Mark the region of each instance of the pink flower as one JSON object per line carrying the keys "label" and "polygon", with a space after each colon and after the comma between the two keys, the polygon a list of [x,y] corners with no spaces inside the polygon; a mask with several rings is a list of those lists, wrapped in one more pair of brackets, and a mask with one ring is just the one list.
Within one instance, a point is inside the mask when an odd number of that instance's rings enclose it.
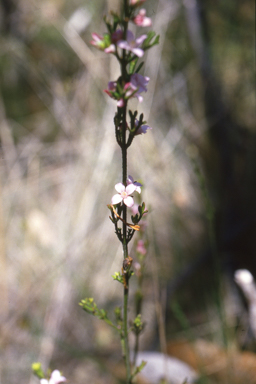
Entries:
{"label": "pink flower", "polygon": [[111,98],[115,98],[114,95],[114,94],[116,91],[117,82],[115,81],[111,81],[109,82],[108,83],[108,89],[105,89],[104,92],[108,94]]}
{"label": "pink flower", "polygon": [[137,73],[136,73],[132,75],[131,76],[130,80],[130,84],[134,90],[138,88],[138,93],[145,92],[147,91],[147,89],[146,87],[150,79],[149,77],[145,77]]}
{"label": "pink flower", "polygon": [[147,252],[144,241],[143,240],[139,240],[137,244],[136,251],[139,253],[143,255],[145,255]]}
{"label": "pink flower", "polygon": [[[147,132],[147,130],[151,130],[152,128],[149,126],[145,124],[143,125],[141,125],[137,130],[135,134],[136,135],[142,134],[146,134]],[[138,121],[136,118],[135,122],[135,126],[138,126]]]}
{"label": "pink flower", "polygon": [[62,376],[58,370],[54,370],[52,373],[50,378],[49,381],[45,379],[41,379],[40,382],[40,384],[58,384],[62,383],[66,381],[66,378]]}
{"label": "pink flower", "polygon": [[146,17],[146,11],[145,9],[141,9],[138,14],[133,18],[133,22],[137,25],[143,27],[147,27],[152,25],[152,22],[150,18]]}
{"label": "pink flower", "polygon": [[95,46],[96,47],[101,49],[102,47],[104,50],[104,41],[103,37],[96,33],[92,33],[92,35],[93,41],[92,39],[91,44]]}
{"label": "pink flower", "polygon": [[117,42],[117,45],[121,48],[130,51],[136,55],[136,56],[141,57],[144,55],[144,51],[140,48],[139,47],[147,37],[147,35],[143,35],[136,39],[135,38],[132,32],[128,30],[127,33],[126,40],[121,40]]}
{"label": "pink flower", "polygon": [[134,205],[134,201],[132,197],[128,195],[130,195],[136,190],[136,186],[133,184],[131,184],[126,187],[121,183],[119,183],[115,185],[115,188],[118,193],[119,194],[114,195],[111,200],[112,204],[115,205],[120,203],[123,201],[126,206],[131,207]]}
{"label": "pink flower", "polygon": [[146,0],[130,0],[130,5],[136,7],[137,7],[144,3]]}
{"label": "pink flower", "polygon": [[116,100],[118,100],[117,105],[119,107],[123,107],[124,105],[124,98],[117,94],[116,95],[117,86],[117,82],[113,81],[110,81],[108,84],[108,89],[105,89],[104,92],[106,93],[112,98]]}
{"label": "pink flower", "polygon": [[[115,81],[110,81],[108,84],[108,89],[103,90],[110,96],[110,97],[116,100],[118,100],[117,106],[119,107],[123,107],[124,105],[124,100],[129,98],[136,97],[138,98],[139,102],[143,102],[143,98],[140,94],[141,92],[145,92],[147,91],[147,87],[146,87],[150,79],[139,74],[136,73],[130,76],[130,82],[126,83],[123,89],[123,93],[119,93],[117,90],[117,82]],[[139,132],[142,133],[144,132]]]}
{"label": "pink flower", "polygon": [[116,81],[110,81],[108,84],[108,90],[111,91],[116,91],[116,87],[117,83]]}
{"label": "pink flower", "polygon": [[138,191],[136,192],[141,193],[141,190],[142,184],[136,181],[134,181],[133,177],[129,175],[127,181],[127,185],[134,185],[135,187],[135,191]]}
{"label": "pink flower", "polygon": [[106,52],[107,53],[111,53],[115,52],[115,45],[113,44],[111,44],[111,40],[109,35],[105,33],[103,37],[96,33],[92,33],[92,37],[93,39],[91,42],[91,44],[97,48]]}
{"label": "pink flower", "polygon": [[137,73],[134,74],[130,76],[130,82],[125,85],[125,87],[127,90],[126,96],[129,97],[129,96],[133,97],[137,97],[139,102],[141,102],[143,101],[143,97],[139,94],[142,92],[147,92],[147,85],[150,79],[149,77],[145,77]]}

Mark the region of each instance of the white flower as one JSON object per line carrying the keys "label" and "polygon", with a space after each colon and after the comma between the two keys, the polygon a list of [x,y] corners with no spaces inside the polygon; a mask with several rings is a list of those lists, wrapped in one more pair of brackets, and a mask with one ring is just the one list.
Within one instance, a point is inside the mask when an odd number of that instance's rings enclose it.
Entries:
{"label": "white flower", "polygon": [[62,383],[66,381],[66,378],[62,376],[61,377],[60,371],[56,370],[55,369],[52,373],[50,378],[49,381],[45,379],[41,379],[40,382],[40,384],[58,384]]}
{"label": "white flower", "polygon": [[121,183],[119,183],[115,185],[115,188],[118,193],[112,197],[111,201],[113,205],[121,203],[123,201],[126,206],[131,207],[134,205],[134,201],[132,197],[128,195],[130,195],[136,190],[136,186],[134,184],[130,184],[126,187]]}

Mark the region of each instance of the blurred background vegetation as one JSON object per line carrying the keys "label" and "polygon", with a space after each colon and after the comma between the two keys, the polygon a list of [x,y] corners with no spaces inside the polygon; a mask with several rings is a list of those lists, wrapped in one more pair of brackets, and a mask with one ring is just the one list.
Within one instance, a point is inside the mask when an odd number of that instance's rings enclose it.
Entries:
{"label": "blurred background vegetation", "polygon": [[[122,252],[108,217],[107,205],[115,191],[114,186],[121,178],[120,151],[115,142],[113,123],[116,103],[103,93],[109,80],[115,80],[119,75],[119,69],[114,57],[95,50],[90,44],[92,32],[105,33],[102,19],[110,10],[119,10],[120,0],[97,1],[79,0],[1,0],[0,5],[0,315],[1,325],[0,382],[4,384],[36,383],[30,372],[31,363],[40,360],[45,367],[60,368],[72,383],[119,383],[122,376],[116,365],[120,358],[119,341],[108,328],[82,311],[77,302],[86,296],[93,296],[98,305],[110,310],[121,302],[120,287],[110,276],[121,267]],[[254,44],[255,5],[252,0],[237,1],[189,0],[147,0],[145,7],[153,22],[153,30],[160,35],[160,44],[145,55],[144,74],[151,78],[143,104],[130,103],[132,108],[138,108],[153,129],[146,135],[137,137],[128,154],[128,173],[143,182],[143,198],[150,212],[147,216],[148,254],[146,264],[144,317],[148,323],[142,347],[151,350],[169,349],[175,355],[175,342],[203,340],[223,353],[230,349],[255,351],[255,343],[250,332],[244,298],[233,282],[234,270],[247,267],[256,277],[256,158]],[[209,371],[205,370],[204,383],[255,383],[256,373],[237,379],[224,375],[222,370]],[[136,256],[132,246],[131,255]]]}

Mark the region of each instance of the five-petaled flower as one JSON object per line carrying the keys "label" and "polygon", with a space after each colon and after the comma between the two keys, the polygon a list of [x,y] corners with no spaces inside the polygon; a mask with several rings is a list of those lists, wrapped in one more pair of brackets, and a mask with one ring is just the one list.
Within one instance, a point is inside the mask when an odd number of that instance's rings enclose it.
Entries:
{"label": "five-petaled flower", "polygon": [[139,48],[139,47],[147,37],[145,34],[141,36],[136,39],[135,38],[133,34],[130,30],[128,30],[126,36],[126,40],[120,40],[116,43],[119,47],[128,51],[130,51],[136,55],[136,56],[141,57],[145,54],[144,53],[143,49]]}
{"label": "five-petaled flower", "polygon": [[49,380],[43,379],[40,380],[40,384],[58,384],[62,383],[66,381],[66,378],[62,376],[61,377],[60,371],[56,370],[54,370],[51,375],[50,379]]}
{"label": "five-petaled flower", "polygon": [[147,27],[152,25],[152,22],[150,18],[148,17],[146,17],[146,11],[145,9],[141,9],[137,15],[133,18],[133,22],[137,25],[143,27]]}
{"label": "five-petaled flower", "polygon": [[141,193],[141,190],[142,184],[136,181],[134,181],[133,177],[129,175],[127,181],[126,180],[127,185],[134,185],[136,187],[135,190],[136,191],[139,193]]}
{"label": "five-petaled flower", "polygon": [[126,187],[121,183],[119,183],[115,185],[115,188],[118,193],[119,194],[114,195],[111,200],[112,204],[115,205],[120,203],[123,201],[126,206],[131,207],[134,205],[134,201],[132,196],[130,196],[136,189],[137,188],[134,184],[130,184]]}

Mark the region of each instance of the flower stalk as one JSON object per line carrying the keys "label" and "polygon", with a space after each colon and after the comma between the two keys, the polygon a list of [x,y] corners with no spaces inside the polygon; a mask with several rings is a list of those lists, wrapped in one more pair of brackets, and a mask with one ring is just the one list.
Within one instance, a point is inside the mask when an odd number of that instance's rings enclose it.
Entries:
{"label": "flower stalk", "polygon": [[[151,26],[151,19],[146,16],[146,9],[136,10],[147,0],[123,0],[123,5],[120,16],[112,12],[112,22],[104,18],[108,31],[102,36],[94,32],[92,45],[108,54],[114,54],[120,65],[120,77],[115,81],[110,81],[105,91],[117,104],[117,111],[114,118],[115,134],[117,142],[121,149],[122,163],[122,183],[115,184],[115,188],[118,193],[113,196],[108,207],[111,212],[110,218],[115,227],[115,232],[123,247],[123,261],[121,271],[114,274],[113,279],[123,284],[123,309],[117,308],[115,313],[117,326],[120,336],[123,356],[126,369],[126,384],[132,384],[135,376],[141,371],[145,363],[136,368],[136,356],[138,349],[138,337],[144,326],[141,320],[141,314],[137,312],[132,328],[136,335],[135,357],[132,365],[130,354],[128,320],[129,284],[129,280],[133,274],[132,267],[133,258],[129,255],[128,245],[134,234],[141,229],[138,224],[146,212],[145,203],[138,207],[138,212],[133,216],[131,215],[132,225],[128,219],[128,210],[134,206],[133,192],[141,193],[142,184],[138,183],[129,175],[127,170],[128,166],[127,151],[136,136],[146,132],[151,129],[143,119],[143,114],[138,115],[137,111],[133,112],[129,110],[129,121],[127,120],[128,110],[128,103],[131,98],[137,98],[140,103],[143,101],[142,92],[146,92],[149,78],[138,73],[142,67],[144,63],[138,63],[139,59],[144,56],[145,51],[158,43],[159,37],[152,31],[137,37],[128,29],[129,21],[140,27],[146,27]],[[99,310],[92,299],[84,299],[80,304],[84,310],[102,319],[107,323],[111,323],[104,310]]]}

